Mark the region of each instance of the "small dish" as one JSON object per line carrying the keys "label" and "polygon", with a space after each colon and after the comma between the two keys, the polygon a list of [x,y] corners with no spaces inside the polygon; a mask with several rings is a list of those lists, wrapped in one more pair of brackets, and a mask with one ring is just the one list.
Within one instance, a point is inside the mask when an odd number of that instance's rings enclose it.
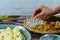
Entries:
{"label": "small dish", "polygon": [[60,35],[52,34],[47,34],[43,36],[41,36],[39,40],[60,40]]}

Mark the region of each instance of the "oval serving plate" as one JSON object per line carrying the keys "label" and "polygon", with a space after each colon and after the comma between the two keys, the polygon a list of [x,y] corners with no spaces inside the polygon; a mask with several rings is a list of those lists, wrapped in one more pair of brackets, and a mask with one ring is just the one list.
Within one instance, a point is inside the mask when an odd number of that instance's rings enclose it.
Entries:
{"label": "oval serving plate", "polygon": [[[29,32],[22,26],[16,24],[10,23],[0,23],[0,29],[7,29],[5,28],[10,27],[12,29],[17,26],[17,27],[21,28],[20,29],[21,34],[22,32],[23,40],[31,40],[31,36]],[[27,37],[27,35],[28,35],[28,36]]]}
{"label": "oval serving plate", "polygon": [[[34,26],[31,27],[27,25],[26,21],[30,20],[29,19],[28,17],[24,22],[24,24],[23,24],[25,28],[26,28],[31,31],[35,33],[47,34],[54,33],[60,33],[60,30],[53,30],[55,31],[51,30],[47,31],[40,30],[40,27],[32,27]],[[59,21],[60,23],[60,16],[51,16],[49,19],[50,22],[54,22]],[[57,20],[56,21],[56,19],[57,19]]]}
{"label": "oval serving plate", "polygon": [[43,36],[41,36],[39,40],[60,40],[60,35],[52,34],[47,34]]}

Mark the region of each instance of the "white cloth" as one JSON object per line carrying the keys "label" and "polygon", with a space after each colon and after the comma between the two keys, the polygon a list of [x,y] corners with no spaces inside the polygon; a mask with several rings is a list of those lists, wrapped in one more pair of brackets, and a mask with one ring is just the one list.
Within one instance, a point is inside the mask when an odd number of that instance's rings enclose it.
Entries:
{"label": "white cloth", "polygon": [[50,7],[54,7],[56,5],[60,4],[60,0],[0,0],[0,15],[32,15],[33,10],[40,5],[44,5]]}

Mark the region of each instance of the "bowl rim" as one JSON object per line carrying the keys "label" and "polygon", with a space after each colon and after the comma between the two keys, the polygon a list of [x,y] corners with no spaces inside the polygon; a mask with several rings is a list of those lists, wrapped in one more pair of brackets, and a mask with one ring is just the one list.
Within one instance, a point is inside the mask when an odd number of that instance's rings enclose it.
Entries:
{"label": "bowl rim", "polygon": [[54,34],[46,34],[42,36],[38,39],[41,40],[41,38],[49,36],[55,36],[60,38],[60,35]]}
{"label": "bowl rim", "polygon": [[20,26],[25,29],[23,30],[25,31],[26,29],[26,31],[29,35],[30,36],[30,40],[32,40],[32,37],[30,31],[29,31],[22,25],[10,22],[1,22],[0,25],[3,24],[4,24],[8,25],[6,24],[11,25],[15,25]]}

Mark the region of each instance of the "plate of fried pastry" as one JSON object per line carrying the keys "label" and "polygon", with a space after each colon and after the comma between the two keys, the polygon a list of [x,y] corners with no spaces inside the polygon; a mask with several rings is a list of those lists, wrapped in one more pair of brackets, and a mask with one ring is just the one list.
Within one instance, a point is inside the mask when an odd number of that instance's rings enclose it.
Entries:
{"label": "plate of fried pastry", "polygon": [[38,33],[46,34],[49,33],[60,33],[60,16],[50,16],[47,20],[43,20],[38,18],[27,18],[24,22],[24,27],[33,32]]}

